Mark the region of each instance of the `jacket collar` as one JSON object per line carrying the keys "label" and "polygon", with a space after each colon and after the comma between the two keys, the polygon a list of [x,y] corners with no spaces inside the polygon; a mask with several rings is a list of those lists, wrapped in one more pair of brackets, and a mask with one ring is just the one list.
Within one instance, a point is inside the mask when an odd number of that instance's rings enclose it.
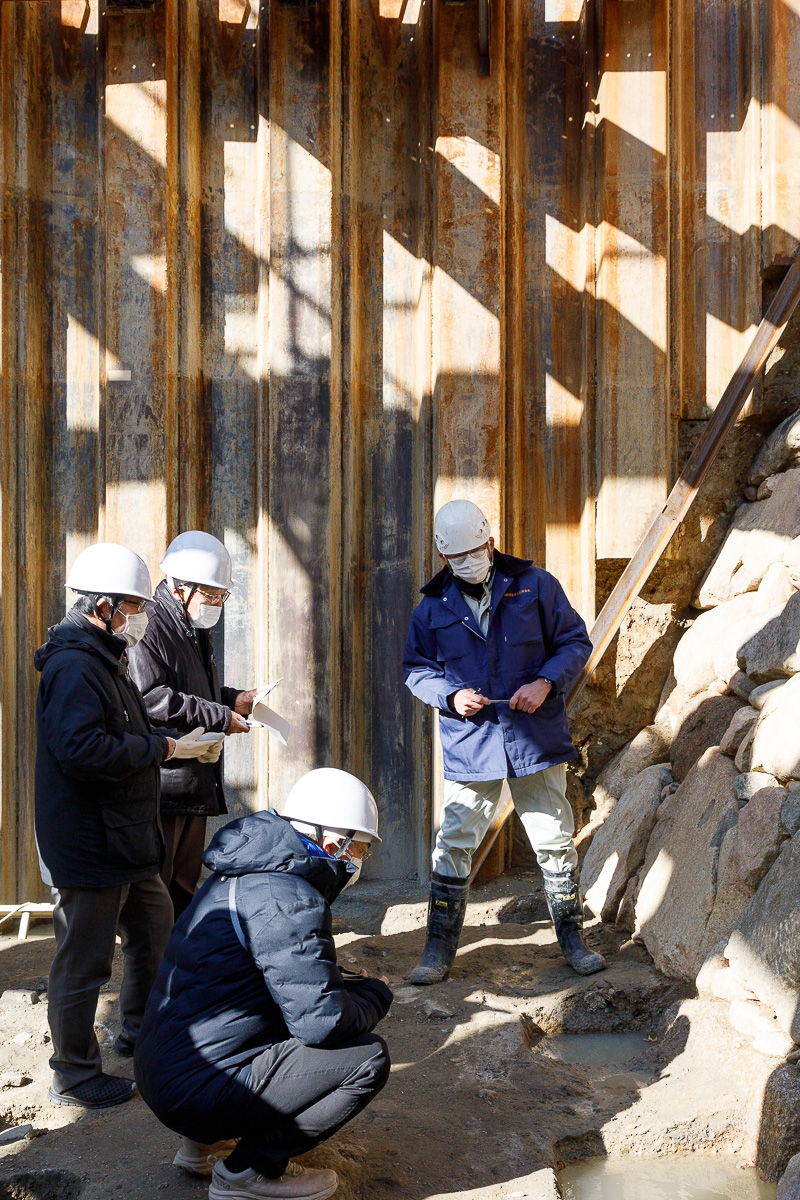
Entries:
{"label": "jacket collar", "polygon": [[187,618],[183,606],[173,594],[166,580],[162,580],[155,590],[153,603],[172,623],[179,627],[182,633],[197,645],[197,631]]}
{"label": "jacket collar", "polygon": [[[493,556],[496,583],[498,575],[516,576],[532,566],[532,561],[518,558],[503,553],[495,548]],[[430,580],[421,589],[422,594],[431,597],[440,598],[450,585],[458,590],[449,567],[445,566]]]}
{"label": "jacket collar", "polygon": [[101,658],[113,670],[121,675],[127,675],[128,663],[124,640],[96,626],[83,615],[71,609],[60,623],[48,629],[48,640],[35,652],[34,661],[37,670],[41,670],[48,659],[61,651],[79,649]]}

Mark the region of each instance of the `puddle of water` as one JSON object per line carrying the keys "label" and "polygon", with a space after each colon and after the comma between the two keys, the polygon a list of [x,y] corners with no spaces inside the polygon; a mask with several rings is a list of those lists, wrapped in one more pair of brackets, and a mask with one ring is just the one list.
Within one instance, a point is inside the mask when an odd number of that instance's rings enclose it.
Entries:
{"label": "puddle of water", "polygon": [[541,1044],[541,1049],[550,1056],[572,1063],[600,1065],[611,1063],[623,1063],[641,1054],[648,1044],[643,1032],[613,1034],[558,1034],[547,1037]]}
{"label": "puddle of water", "polygon": [[682,1155],[653,1159],[628,1156],[622,1158],[599,1158],[565,1168],[558,1177],[565,1200],[661,1200],[775,1200],[778,1185],[762,1183],[755,1168],[738,1169],[736,1158],[721,1158],[696,1155]]}

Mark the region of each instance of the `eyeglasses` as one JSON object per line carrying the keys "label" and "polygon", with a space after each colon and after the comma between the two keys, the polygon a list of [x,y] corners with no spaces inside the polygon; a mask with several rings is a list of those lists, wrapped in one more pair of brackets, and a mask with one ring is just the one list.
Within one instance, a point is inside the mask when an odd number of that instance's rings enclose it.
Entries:
{"label": "eyeglasses", "polygon": [[228,600],[231,594],[228,590],[218,593],[210,593],[198,587],[196,590],[209,604],[222,606]]}
{"label": "eyeglasses", "polygon": [[131,599],[125,598],[122,603],[132,608],[134,613],[140,614],[145,611],[147,601],[138,599]]}
{"label": "eyeglasses", "polygon": [[187,583],[181,583],[176,585],[181,588],[188,588],[192,594],[198,594],[209,604],[213,606],[223,606],[232,593],[228,590],[217,593],[211,593],[205,590],[198,585]]}
{"label": "eyeglasses", "polygon": [[457,555],[449,555],[445,556],[448,562],[451,566],[460,567],[464,566],[473,558],[479,555],[490,546],[488,542],[472,551]]}

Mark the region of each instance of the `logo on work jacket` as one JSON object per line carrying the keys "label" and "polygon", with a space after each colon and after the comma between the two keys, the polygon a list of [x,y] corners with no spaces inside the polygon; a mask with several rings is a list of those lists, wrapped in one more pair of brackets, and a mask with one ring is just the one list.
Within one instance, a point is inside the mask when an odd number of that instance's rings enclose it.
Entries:
{"label": "logo on work jacket", "polygon": [[505,593],[505,598],[513,598],[525,594],[530,594],[533,589],[521,589],[520,591],[514,592],[509,592]]}

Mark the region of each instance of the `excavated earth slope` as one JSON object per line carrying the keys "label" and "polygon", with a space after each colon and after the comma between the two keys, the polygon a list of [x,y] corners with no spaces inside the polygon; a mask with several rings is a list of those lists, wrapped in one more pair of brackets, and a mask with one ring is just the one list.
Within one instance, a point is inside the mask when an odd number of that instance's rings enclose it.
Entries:
{"label": "excavated earth slope", "polygon": [[[376,1102],[308,1160],[340,1171],[340,1200],[496,1200],[511,1196],[553,1200],[559,1195],[554,1168],[595,1153],[664,1154],[693,1150],[735,1154],[752,1163],[760,1130],[760,1097],[775,1062],[753,1052],[745,1040],[731,1040],[722,1000],[686,998],[687,988],[656,972],[645,950],[621,932],[595,924],[588,932],[589,943],[610,957],[607,972],[580,980],[563,964],[547,920],[537,873],[506,879],[475,892],[452,980],[435,988],[413,989],[403,982],[422,947],[425,906],[421,891],[362,884],[335,906],[337,937],[342,965],[389,976],[397,999],[382,1028],[394,1061],[391,1081]],[[5,1002],[0,996],[0,1120],[5,1127],[30,1124],[29,1136],[0,1148],[0,1197],[97,1200],[151,1200],[162,1190],[176,1200],[205,1197],[207,1185],[171,1167],[176,1141],[139,1099],[108,1112],[85,1114],[47,1105],[48,1049],[45,1003]],[[535,1026],[547,1033],[640,1031],[640,1050],[627,1062],[585,1066],[558,1060]],[[45,924],[27,944],[6,936],[0,943],[0,988],[43,992],[54,944]],[[118,1030],[119,962],[97,1013],[108,1042]],[[130,1062],[116,1058],[109,1044],[103,1048],[107,1069],[130,1075]]]}

